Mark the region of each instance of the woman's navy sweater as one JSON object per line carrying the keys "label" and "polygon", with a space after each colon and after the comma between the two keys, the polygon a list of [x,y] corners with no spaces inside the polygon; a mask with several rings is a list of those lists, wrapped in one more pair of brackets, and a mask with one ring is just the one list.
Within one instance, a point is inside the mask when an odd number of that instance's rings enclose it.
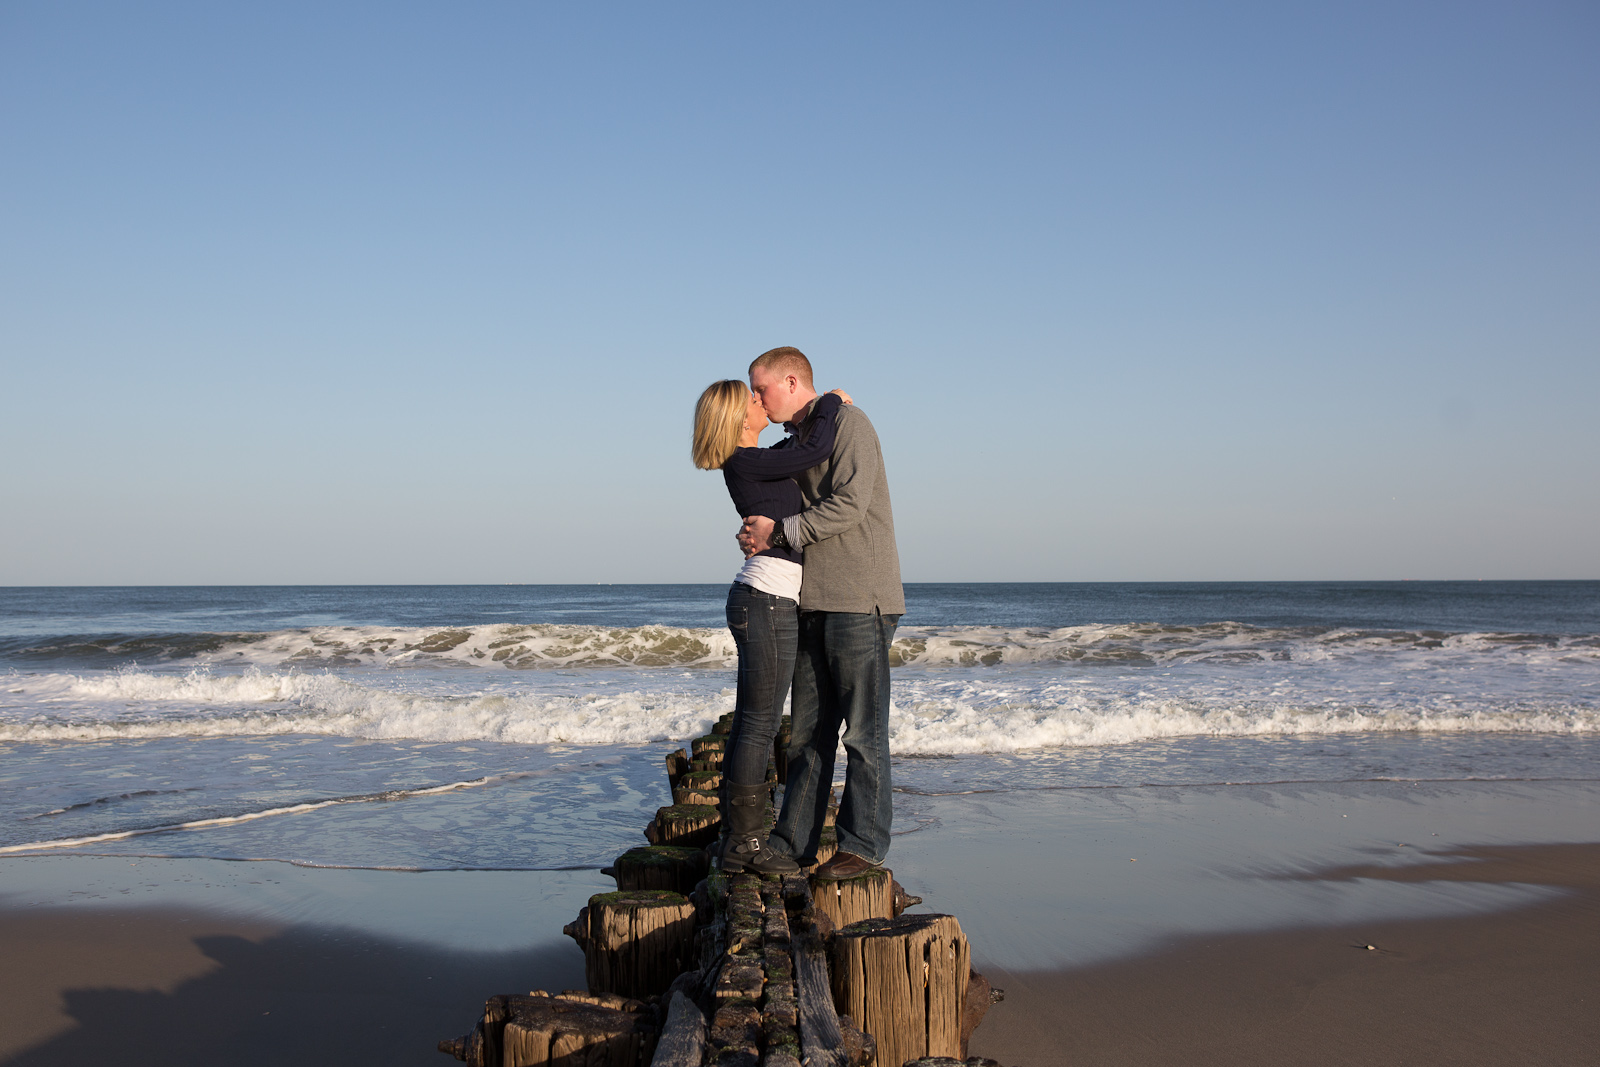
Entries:
{"label": "woman's navy sweater", "polygon": [[[726,486],[740,517],[762,515],[781,525],[783,519],[800,513],[804,508],[804,499],[793,477],[828,458],[834,446],[841,397],[830,392],[816,400],[815,419],[803,443],[791,435],[770,448],[740,447],[722,466]],[[803,563],[803,550],[790,548],[770,548],[758,554]]]}

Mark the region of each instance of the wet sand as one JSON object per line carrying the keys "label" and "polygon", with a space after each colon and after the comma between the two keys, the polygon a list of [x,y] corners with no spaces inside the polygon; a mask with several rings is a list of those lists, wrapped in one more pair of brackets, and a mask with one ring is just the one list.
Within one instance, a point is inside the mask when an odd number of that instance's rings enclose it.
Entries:
{"label": "wet sand", "polygon": [[22,1067],[117,1063],[136,1067],[214,1062],[245,1064],[449,1064],[435,1044],[467,1030],[486,995],[495,991],[583,987],[583,959],[574,947],[557,944],[501,953],[461,951],[391,940],[346,928],[270,924],[200,912],[136,908],[0,911],[0,945],[4,945],[5,967],[0,969],[0,1063]]}
{"label": "wet sand", "polygon": [[[971,1050],[1010,1067],[1141,1064],[1563,1064],[1593,1062],[1600,1030],[1600,844],[1579,844],[1600,813],[1600,788],[1586,784],[1365,785],[1093,791],[912,798],[889,864],[926,910],[956,914],[972,939],[976,965],[1008,993],[976,1033]],[[448,1064],[435,1042],[466,1031],[486,995],[514,990],[582,988],[582,955],[559,931],[608,880],[594,871],[408,873],[201,860],[54,855],[0,860],[0,1065],[243,1063]],[[1470,831],[1491,844],[1463,852]]]}
{"label": "wet sand", "polygon": [[560,932],[591,894],[611,885],[599,872],[410,872],[306,868],[276,863],[60,855],[0,860],[0,1065],[183,1064],[200,1063],[444,1065],[452,1061],[435,1051],[438,1040],[466,1032],[486,997],[497,992],[584,987],[583,956]]}
{"label": "wet sand", "polygon": [[1558,899],[1498,913],[1184,938],[1140,957],[1073,970],[1010,973],[991,964],[989,978],[1007,991],[972,1040],[972,1052],[994,1058],[1007,1067],[1221,1065],[1538,1065],[1600,1063],[1600,844],[1472,848],[1421,865],[1349,867],[1325,873],[1329,880],[1364,878],[1419,883],[1479,882],[1557,887],[1570,891]]}

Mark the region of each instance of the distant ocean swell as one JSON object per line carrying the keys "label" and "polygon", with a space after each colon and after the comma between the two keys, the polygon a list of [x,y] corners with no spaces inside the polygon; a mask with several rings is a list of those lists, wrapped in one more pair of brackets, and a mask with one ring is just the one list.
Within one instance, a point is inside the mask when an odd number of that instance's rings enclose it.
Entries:
{"label": "distant ocean swell", "polygon": [[461,695],[419,694],[368,686],[332,673],[268,672],[252,667],[240,673],[216,673],[204,668],[181,674],[126,670],[88,676],[56,674],[12,676],[4,694],[27,702],[6,709],[0,721],[0,741],[92,740],[102,738],[269,735],[304,733],[379,739],[406,738],[447,742],[485,740],[521,743],[641,743],[695,735],[732,704],[732,691],[703,694],[624,692],[577,695],[496,693]]}
{"label": "distant ocean swell", "polygon": [[[728,668],[735,664],[736,649],[726,629],[651,626],[623,628],[552,624],[522,625],[501,624],[459,628],[323,627],[256,633],[67,636],[0,640],[0,660],[20,665],[111,666],[128,663],[320,668],[485,667],[517,670],[598,667],[661,667]],[[1013,628],[988,626],[902,627],[892,650],[893,666],[989,666],[1044,663],[1159,665],[1185,661],[1312,662],[1359,655],[1414,654],[1475,655],[1501,659],[1600,663],[1600,634],[1469,633],[1305,627],[1271,628],[1219,622],[1194,626],[1150,624],[1091,625],[1056,628]]]}
{"label": "distant ocean swell", "polygon": [[[365,684],[361,674],[260,670],[223,672],[202,668],[183,673],[130,670],[89,674],[10,675],[0,693],[0,743],[137,738],[316,734],[356,738],[467,742],[623,744],[685,739],[699,733],[733,705],[733,690],[718,677],[659,678],[612,674],[610,687],[575,687],[577,691],[419,692]],[[1164,685],[1156,677],[1108,687],[1052,674],[1009,677],[979,668],[950,678],[939,672],[896,674],[892,745],[901,754],[955,754],[1066,746],[1112,745],[1160,738],[1277,736],[1374,732],[1584,734],[1600,729],[1600,706],[1563,696],[1506,698],[1397,691],[1380,684],[1359,695],[1313,688],[1291,693],[1270,678],[1219,677],[1210,685],[1191,677]]]}

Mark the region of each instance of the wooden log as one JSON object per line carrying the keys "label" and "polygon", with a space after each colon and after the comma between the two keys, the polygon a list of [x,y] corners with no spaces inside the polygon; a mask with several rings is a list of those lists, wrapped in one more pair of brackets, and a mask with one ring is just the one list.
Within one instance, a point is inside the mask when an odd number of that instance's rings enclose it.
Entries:
{"label": "wooden log", "polygon": [[642,846],[630,850],[618,858],[610,870],[619,890],[665,889],[688,895],[706,875],[709,868],[709,859],[702,849],[667,846]]}
{"label": "wooden log", "polygon": [[646,1015],[572,1000],[531,996],[508,996],[496,1067],[566,1067],[577,1063],[590,1067],[635,1067],[650,1060],[656,1048],[658,1033]]}
{"label": "wooden log", "polygon": [[663,992],[694,960],[695,908],[682,894],[661,890],[636,890],[594,895],[575,921],[562,931],[575,939],[585,952],[587,984],[591,993],[614,993],[630,997],[646,997]]}
{"label": "wooden log", "polygon": [[727,955],[723,957],[713,993],[715,999],[719,1002],[728,1001],[759,1000],[763,991],[765,979],[761,956],[754,952],[747,952],[743,956]]}
{"label": "wooden log", "polygon": [[681,784],[672,791],[674,806],[695,805],[718,807],[720,803],[720,794],[715,790],[699,790],[690,788],[685,785]]}
{"label": "wooden log", "polygon": [[679,748],[666,756],[665,760],[669,782],[669,788],[675,788],[681,779],[690,769],[688,756],[684,748]]}
{"label": "wooden log", "polygon": [[851,878],[836,880],[813,875],[811,885],[812,896],[816,909],[827,914],[835,930],[866,919],[892,918],[894,914],[893,872],[885,868],[873,868]]}
{"label": "wooden log", "polygon": [[658,809],[656,819],[645,829],[645,835],[652,845],[668,845],[691,848],[701,848],[715,840],[719,833],[720,815],[715,806],[697,805],[675,805]]}
{"label": "wooden log", "polygon": [[821,940],[814,930],[808,929],[796,940],[794,955],[802,1060],[808,1067],[847,1067],[847,1055],[841,1050],[844,1042],[831,989],[826,954]]}
{"label": "wooden log", "polygon": [[723,777],[721,770],[713,770],[697,771],[691,770],[680,780],[679,785],[691,789],[714,792],[721,786]]}
{"label": "wooden log", "polygon": [[710,1041],[712,1052],[718,1064],[724,1064],[734,1057],[747,1058],[753,1063],[759,1058],[762,1033],[760,1010],[755,1001],[739,999],[719,1003],[710,1027]]}
{"label": "wooden log", "polygon": [[716,735],[726,736],[731,732],[732,722],[735,714],[730,712],[720,716],[712,726],[712,733]]}
{"label": "wooden log", "polygon": [[543,990],[534,990],[527,995],[537,997],[554,997],[562,1000],[589,1004],[627,1012],[638,1012],[649,1006],[647,1001],[611,993],[596,993],[583,990],[564,990],[557,994],[551,994]]}
{"label": "wooden log", "polygon": [[722,759],[725,752],[727,740],[726,736],[713,734],[693,739],[691,743],[692,759]]}
{"label": "wooden log", "polygon": [[877,1040],[879,1063],[900,1064],[926,1056],[958,1057],[961,1052],[963,1011],[970,971],[970,948],[955,917],[944,915],[920,915],[864,920],[838,930],[829,944],[831,987],[837,1012],[851,1016]]}
{"label": "wooden log", "polygon": [[503,1060],[501,1042],[505,1022],[509,1016],[509,995],[498,995],[487,998],[483,1013],[480,1019],[479,1027],[482,1037],[481,1054],[484,1067],[501,1064]]}
{"label": "wooden log", "polygon": [[650,1067],[700,1067],[705,1057],[707,1030],[705,1018],[700,1009],[683,992],[673,992],[666,1021],[661,1032]]}

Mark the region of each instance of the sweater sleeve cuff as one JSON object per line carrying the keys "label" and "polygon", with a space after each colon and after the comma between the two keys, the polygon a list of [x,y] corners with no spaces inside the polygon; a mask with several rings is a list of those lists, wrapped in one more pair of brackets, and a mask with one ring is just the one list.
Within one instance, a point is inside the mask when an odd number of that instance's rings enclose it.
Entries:
{"label": "sweater sleeve cuff", "polygon": [[805,542],[801,538],[802,528],[798,514],[784,518],[781,523],[784,535],[792,548],[798,549],[803,547]]}

